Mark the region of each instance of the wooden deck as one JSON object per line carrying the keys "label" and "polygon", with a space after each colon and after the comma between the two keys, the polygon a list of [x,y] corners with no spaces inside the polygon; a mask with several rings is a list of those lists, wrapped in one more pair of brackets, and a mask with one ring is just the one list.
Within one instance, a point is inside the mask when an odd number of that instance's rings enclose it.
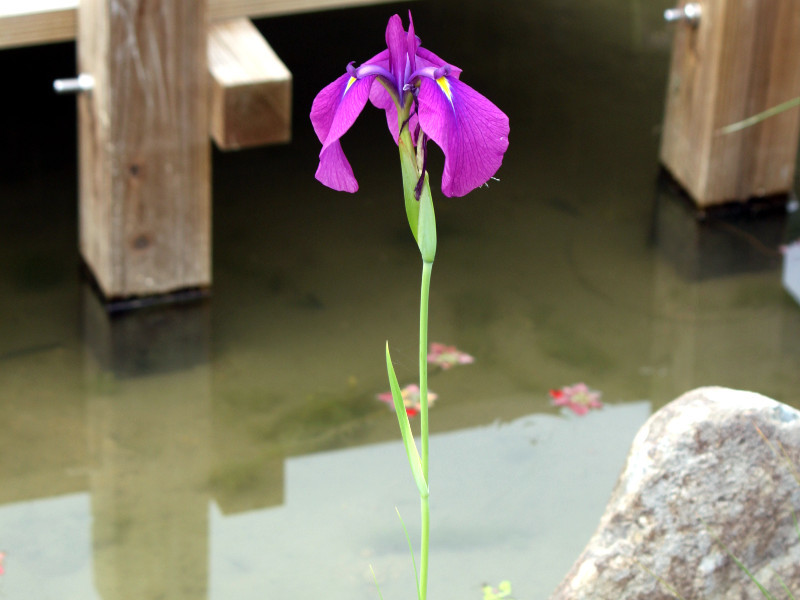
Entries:
{"label": "wooden deck", "polygon": [[[0,3],[0,49],[73,40],[76,38],[78,0],[6,0]],[[247,16],[254,18],[385,3],[391,0],[209,0],[208,16],[211,21]]]}
{"label": "wooden deck", "polygon": [[249,18],[379,4],[388,0],[163,0],[0,0],[0,49],[76,40],[77,73],[92,75],[92,90],[78,94],[80,252],[105,300],[113,303],[134,298],[204,293],[211,287],[211,178],[209,132],[221,149],[236,149],[291,140],[291,74]]}

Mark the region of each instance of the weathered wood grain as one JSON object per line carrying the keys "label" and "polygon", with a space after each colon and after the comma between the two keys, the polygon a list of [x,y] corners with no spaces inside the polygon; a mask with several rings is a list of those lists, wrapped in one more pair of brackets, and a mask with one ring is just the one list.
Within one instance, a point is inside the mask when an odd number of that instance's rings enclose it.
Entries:
{"label": "weathered wood grain", "polygon": [[701,206],[789,192],[793,185],[800,125],[800,110],[791,110],[735,133],[723,134],[720,129],[800,95],[800,3],[795,0],[771,0],[767,2],[744,2],[740,0],[706,0],[698,27],[677,25],[668,84],[660,157],[663,164]]}
{"label": "weathered wood grain", "polygon": [[292,75],[249,19],[241,17],[212,23],[209,29],[208,57],[210,77],[210,132],[218,147],[224,150],[229,150],[274,143],[288,142],[291,138],[291,93]]}
{"label": "weathered wood grain", "polygon": [[[78,0],[6,0],[0,4],[0,48],[22,46],[75,39],[76,35]],[[247,16],[252,17],[259,17],[364,5],[385,3],[391,0],[209,0],[209,19],[216,20]]]}
{"label": "weathered wood grain", "polygon": [[79,97],[80,205],[80,250],[105,296],[112,298],[165,293],[185,288],[211,285],[211,257],[210,150],[208,138],[206,2],[123,0],[80,0],[78,58],[80,71],[94,74],[95,88]]}

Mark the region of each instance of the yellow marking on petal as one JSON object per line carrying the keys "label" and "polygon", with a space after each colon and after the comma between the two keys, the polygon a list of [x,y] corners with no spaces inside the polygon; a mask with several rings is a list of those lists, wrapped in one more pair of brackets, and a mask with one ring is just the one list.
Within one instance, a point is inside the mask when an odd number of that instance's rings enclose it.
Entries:
{"label": "yellow marking on petal", "polygon": [[353,83],[357,81],[357,78],[351,76],[347,83],[346,87],[342,95],[346,94],[350,87],[351,87]]}
{"label": "yellow marking on petal", "polygon": [[452,97],[450,88],[449,83],[446,78],[443,76],[435,80],[452,104]]}

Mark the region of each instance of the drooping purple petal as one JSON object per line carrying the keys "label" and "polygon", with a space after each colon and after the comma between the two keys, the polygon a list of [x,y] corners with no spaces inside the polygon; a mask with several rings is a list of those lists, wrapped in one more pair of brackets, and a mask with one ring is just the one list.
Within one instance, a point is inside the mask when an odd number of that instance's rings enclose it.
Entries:
{"label": "drooping purple petal", "polygon": [[346,72],[324,88],[318,93],[313,102],[310,117],[315,132],[320,142],[324,142],[327,138],[337,109],[341,100],[344,88],[351,77]]}
{"label": "drooping purple petal", "polygon": [[[329,144],[338,139],[348,131],[362,111],[368,99],[371,86],[375,76],[358,79],[349,76],[339,87],[341,91],[339,102],[334,110],[327,136],[323,141],[323,145]],[[312,105],[312,122],[314,111],[314,105]]]}
{"label": "drooping purple petal", "polygon": [[320,160],[315,176],[316,179],[331,189],[353,193],[358,190],[358,183],[353,173],[352,168],[342,150],[340,142],[336,141],[324,147],[319,156]]}
{"label": "drooping purple petal", "polygon": [[315,132],[323,145],[320,155],[320,164],[317,170],[317,179],[327,186],[337,190],[355,192],[358,188],[350,166],[339,144],[339,139],[352,125],[366,104],[374,76],[357,79],[346,73],[324,88],[314,99],[310,116]]}
{"label": "drooping purple petal", "polygon": [[[363,103],[358,109],[358,103],[366,100],[354,92],[359,91],[368,93],[370,86],[365,80],[372,81],[376,78],[371,76],[351,82],[352,75],[348,72],[342,75],[320,91],[313,101],[310,117],[316,134],[321,142],[325,143],[334,124],[338,122],[338,128],[343,125],[342,117],[352,118],[349,127],[363,108]],[[361,66],[372,65],[389,70],[389,50],[384,50],[367,61]],[[351,112],[357,107],[357,112]]]}
{"label": "drooping purple petal", "polygon": [[456,78],[449,76],[435,80],[421,76],[418,99],[419,105],[419,120],[422,130],[442,148],[445,156],[445,165],[442,177],[442,191],[447,196],[462,196],[487,182],[497,171],[502,163],[503,156],[508,146],[509,122],[508,117],[486,98]]}

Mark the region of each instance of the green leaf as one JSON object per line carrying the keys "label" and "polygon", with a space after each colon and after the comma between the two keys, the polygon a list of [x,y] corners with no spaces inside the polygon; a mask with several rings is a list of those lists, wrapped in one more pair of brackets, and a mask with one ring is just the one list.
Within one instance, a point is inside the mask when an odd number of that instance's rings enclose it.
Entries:
{"label": "green leaf", "polygon": [[420,206],[420,202],[416,200],[414,193],[419,177],[416,166],[416,162],[413,145],[406,128],[401,135],[398,143],[400,154],[405,204],[406,212],[409,224],[413,235],[416,242],[419,243],[418,234],[418,227]]}
{"label": "green leaf", "polygon": [[428,172],[424,172],[424,183],[422,187],[419,203],[419,209],[418,230],[417,239],[423,261],[429,263],[433,263],[435,256],[437,243],[437,239],[435,217],[433,203],[430,190]]}
{"label": "green leaf", "polygon": [[427,483],[423,473],[420,456],[411,430],[410,424],[402,398],[402,394],[393,367],[387,341],[386,346],[386,357],[387,369],[395,410],[397,415],[402,437],[413,476],[418,488],[421,498],[426,498],[430,495]]}

